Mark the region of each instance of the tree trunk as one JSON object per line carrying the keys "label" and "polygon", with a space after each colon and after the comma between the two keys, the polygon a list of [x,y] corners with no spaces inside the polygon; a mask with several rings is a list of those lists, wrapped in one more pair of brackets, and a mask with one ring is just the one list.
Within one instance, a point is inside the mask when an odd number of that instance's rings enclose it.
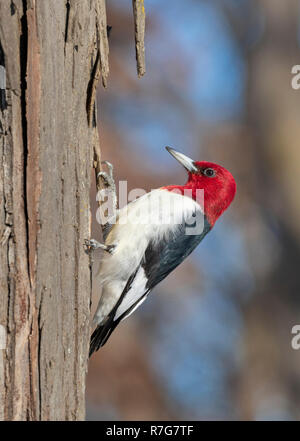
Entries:
{"label": "tree trunk", "polygon": [[[2,56],[0,111],[0,323],[0,420],[72,420],[83,419],[85,414],[85,383],[88,355],[91,279],[90,260],[83,247],[84,239],[90,236],[89,188],[94,146],[97,141],[97,131],[93,117],[93,128],[89,124],[88,109],[95,109],[89,97],[97,52],[99,33],[97,17],[106,29],[104,2],[96,0],[0,0],[0,59]],[[1,349],[6,337],[6,350]]]}

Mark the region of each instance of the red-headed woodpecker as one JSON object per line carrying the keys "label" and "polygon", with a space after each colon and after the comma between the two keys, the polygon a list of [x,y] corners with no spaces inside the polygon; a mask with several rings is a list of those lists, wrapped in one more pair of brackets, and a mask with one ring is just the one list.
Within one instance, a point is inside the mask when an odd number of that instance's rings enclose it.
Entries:
{"label": "red-headed woodpecker", "polygon": [[[90,355],[103,346],[119,322],[130,315],[146,298],[151,290],[184,260],[195,248],[212,228],[217,220],[232,202],[236,191],[236,183],[231,173],[221,166],[210,162],[197,162],[167,146],[169,153],[183,165],[189,174],[187,184],[167,186],[154,190],[135,200],[117,212],[114,224],[110,226],[105,238],[105,244],[100,244],[93,240],[85,242],[92,248],[101,247],[107,251],[103,257],[96,280],[102,288],[102,294],[94,318],[96,328],[91,337]],[[102,172],[102,176],[109,182],[114,185],[112,178]]]}

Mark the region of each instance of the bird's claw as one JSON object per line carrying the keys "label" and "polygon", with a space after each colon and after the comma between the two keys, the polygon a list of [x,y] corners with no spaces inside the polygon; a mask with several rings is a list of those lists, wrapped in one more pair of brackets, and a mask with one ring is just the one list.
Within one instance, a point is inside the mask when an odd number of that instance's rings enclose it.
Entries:
{"label": "bird's claw", "polygon": [[103,164],[107,165],[109,172],[109,176],[112,177],[113,177],[113,164],[106,160],[105,161],[101,161],[101,164]]}
{"label": "bird's claw", "polygon": [[97,176],[97,177],[101,177],[103,181],[106,186],[111,188],[111,189],[115,190],[115,184],[113,176],[113,165],[108,161],[102,161],[101,164],[106,164],[108,168],[108,173],[103,171],[99,172]]}
{"label": "bird's claw", "polygon": [[97,241],[94,239],[85,239],[84,242],[85,247],[87,252],[91,252],[99,248],[111,254],[112,254],[117,245],[113,244],[109,245],[102,244]]}
{"label": "bird's claw", "polygon": [[115,186],[114,179],[107,173],[103,171],[102,171],[97,174],[97,178],[101,177],[104,183],[104,185],[113,189],[115,188]]}
{"label": "bird's claw", "polygon": [[[110,219],[116,219],[117,213],[117,200],[116,185],[113,176],[113,165],[108,161],[102,161],[101,164],[105,164],[109,170],[106,172],[101,170],[97,175],[97,188],[104,186],[100,191],[101,196],[99,200],[103,200],[103,196],[107,196],[108,200],[111,205],[112,210],[109,221],[107,219],[103,222],[102,227],[103,237],[106,238],[111,226],[107,225],[110,224]],[[114,246],[105,250],[111,253],[113,252]],[[98,179],[102,179],[102,185],[99,185],[100,183]]]}
{"label": "bird's claw", "polygon": [[86,245],[87,251],[92,251],[98,248],[98,242],[96,240],[92,239],[88,240],[90,239],[85,239],[84,242],[85,247]]}

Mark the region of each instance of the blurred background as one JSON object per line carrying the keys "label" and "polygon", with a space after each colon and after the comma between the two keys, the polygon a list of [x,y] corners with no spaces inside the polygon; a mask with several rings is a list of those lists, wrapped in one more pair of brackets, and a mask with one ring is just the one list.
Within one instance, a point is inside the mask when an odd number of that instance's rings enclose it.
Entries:
{"label": "blurred background", "polygon": [[[185,170],[165,151],[164,146],[169,145],[195,159],[217,162],[229,169],[237,180],[237,193],[234,203],[192,255],[152,292],[147,301],[130,318],[119,325],[107,343],[90,361],[87,386],[87,418],[91,420],[197,420],[201,419],[300,420],[300,352],[291,348],[291,328],[300,322],[300,208],[299,187],[300,165],[300,92],[291,87],[291,68],[300,63],[300,1],[293,0],[146,0],[146,76],[139,80],[136,75],[132,9],[131,0],[109,0],[107,4],[108,24],[112,26],[110,37],[110,77],[107,91],[100,87],[98,107],[102,156],[114,164],[116,180],[128,180],[128,189],[143,188],[148,191],[166,184],[185,183]],[[96,202],[92,193],[94,237],[99,237],[99,227],[95,220]],[[95,269],[102,253],[95,252]],[[95,288],[95,303],[99,294]]]}

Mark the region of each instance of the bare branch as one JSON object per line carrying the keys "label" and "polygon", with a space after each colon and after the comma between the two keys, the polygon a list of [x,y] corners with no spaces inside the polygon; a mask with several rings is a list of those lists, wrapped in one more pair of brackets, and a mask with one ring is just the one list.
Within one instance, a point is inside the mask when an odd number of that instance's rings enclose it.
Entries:
{"label": "bare branch", "polygon": [[133,0],[134,25],[135,29],[135,42],[136,50],[137,70],[138,76],[141,77],[146,73],[145,65],[145,48],[144,44],[145,30],[145,13],[144,0]]}

